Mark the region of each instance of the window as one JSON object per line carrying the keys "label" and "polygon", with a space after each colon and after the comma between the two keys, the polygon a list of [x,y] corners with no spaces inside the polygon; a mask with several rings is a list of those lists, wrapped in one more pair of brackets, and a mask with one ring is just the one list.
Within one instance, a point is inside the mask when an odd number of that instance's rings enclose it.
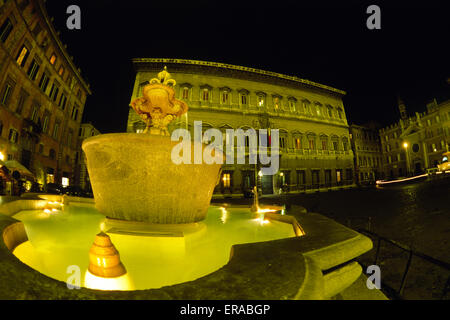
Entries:
{"label": "window", "polygon": [[247,105],[248,96],[247,93],[241,93],[240,98],[241,96],[241,105]]}
{"label": "window", "polygon": [[16,58],[16,62],[22,67],[24,66],[28,57],[29,53],[29,49],[24,45],[23,45],[18,54]]}
{"label": "window", "polygon": [[49,82],[49,76],[44,72],[41,77],[41,79],[39,83],[39,88],[45,93],[46,90]]}
{"label": "window", "polygon": [[33,60],[29,68],[27,73],[30,79],[33,81],[35,80],[40,67],[40,66],[36,60],[37,59],[33,59]]}
{"label": "window", "polygon": [[322,144],[322,150],[327,150],[327,141],[325,140],[321,140]]}
{"label": "window", "polygon": [[49,120],[49,116],[47,115],[45,115],[43,123],[42,130],[45,134],[46,133],[48,129]]}
{"label": "window", "polygon": [[35,103],[33,107],[32,108],[30,118],[33,122],[37,123],[38,119],[38,112],[40,108],[36,103]]}
{"label": "window", "polygon": [[230,173],[224,173],[222,179],[223,183],[223,187],[225,188],[229,188],[231,184],[230,181],[231,183],[231,177]]}
{"label": "window", "polygon": [[309,140],[309,149],[314,150],[315,150],[315,140],[311,138]]}
{"label": "window", "polygon": [[321,114],[321,109],[320,111],[321,106],[318,104],[316,104],[316,110],[317,116],[319,116],[320,118]]}
{"label": "window", "polygon": [[348,142],[347,141],[343,141],[343,147],[344,151],[348,151]]}
{"label": "window", "polygon": [[78,109],[77,105],[74,105],[72,109],[72,111],[71,118],[76,121],[77,119],[78,113]]}
{"label": "window", "polygon": [[41,142],[38,146],[38,152],[39,154],[43,154],[44,150],[44,146]]}
{"label": "window", "polygon": [[8,77],[5,83],[2,93],[1,98],[1,102],[3,105],[8,106],[13,90],[15,86],[15,82],[11,79]]}
{"label": "window", "polygon": [[54,139],[58,140],[59,130],[59,123],[55,123],[53,131],[53,135],[52,135]]}
{"label": "window", "polygon": [[258,107],[263,107],[265,104],[265,99],[263,95],[258,95],[257,97],[257,101]]}
{"label": "window", "polygon": [[203,89],[202,94],[202,101],[207,102],[209,101],[209,90],[207,89]]}
{"label": "window", "polygon": [[343,118],[342,109],[340,108],[338,108],[338,115],[339,119],[342,119]]}
{"label": "window", "polygon": [[221,94],[221,103],[224,104],[228,104],[229,102],[229,91],[225,90],[223,90]]}
{"label": "window", "polygon": [[401,160],[401,155],[399,154],[397,154],[397,161],[400,162]]}
{"label": "window", "polygon": [[280,148],[283,149],[285,148],[286,144],[286,138],[284,137],[280,137]]}
{"label": "window", "polygon": [[17,143],[18,139],[18,131],[12,128],[11,128],[9,132],[8,140],[12,143]]}
{"label": "window", "polygon": [[59,69],[58,73],[61,77],[62,76],[64,72],[64,68],[62,65]]}
{"label": "window", "polygon": [[59,103],[58,104],[62,110],[65,110],[67,99],[66,95],[63,92],[60,97]]}
{"label": "window", "polygon": [[6,41],[10,34],[13,28],[13,26],[9,18],[7,18],[0,28],[0,40],[3,44]]}
{"label": "window", "polygon": [[333,146],[333,150],[338,151],[338,142],[336,141],[334,141],[332,142]]}
{"label": "window", "polygon": [[54,82],[50,91],[49,96],[52,101],[56,101],[58,95],[59,89],[59,84],[58,86],[57,82]]}
{"label": "window", "polygon": [[189,98],[189,89],[188,87],[184,87],[182,91],[182,99],[188,100]]}
{"label": "window", "polygon": [[289,102],[289,108],[291,112],[296,112],[296,101],[294,99],[290,99]]}
{"label": "window", "polygon": [[[49,158],[53,160],[56,158],[56,153],[54,149],[50,149],[49,152]],[[54,176],[52,175],[51,175],[52,177]]]}
{"label": "window", "polygon": [[278,97],[274,97],[273,101],[274,109],[277,110],[280,108],[280,98]]}
{"label": "window", "polygon": [[295,138],[295,148],[298,149],[296,150],[301,149],[301,139],[299,138]]}
{"label": "window", "polygon": [[50,64],[54,65],[57,59],[56,55],[55,54],[51,54],[53,55],[51,56],[49,61],[50,63]]}
{"label": "window", "polygon": [[328,107],[327,110],[329,119],[330,118],[334,117],[333,116],[332,107]]}

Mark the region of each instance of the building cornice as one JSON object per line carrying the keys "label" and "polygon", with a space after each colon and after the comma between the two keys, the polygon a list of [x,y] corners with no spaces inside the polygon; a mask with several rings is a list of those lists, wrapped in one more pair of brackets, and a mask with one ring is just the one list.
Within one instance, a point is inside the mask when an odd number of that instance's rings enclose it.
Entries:
{"label": "building cornice", "polygon": [[73,72],[77,78],[88,94],[92,94],[90,86],[85,79],[81,76],[80,69],[76,67],[72,59],[68,53],[65,47],[62,43],[57,32],[56,31],[47,13],[45,6],[45,0],[37,0],[38,8],[46,24],[46,25],[50,32],[52,38],[57,45],[59,50],[63,55],[66,61],[71,68]]}
{"label": "building cornice", "polygon": [[237,71],[273,78],[285,80],[298,84],[301,84],[308,87],[312,87],[318,89],[340,96],[346,95],[346,92],[335,88],[311,81],[293,76],[286,75],[274,72],[258,69],[234,65],[216,62],[196,60],[182,59],[160,58],[134,58],[132,61],[136,71],[144,71],[148,66],[156,64],[171,64],[191,66],[199,66]]}

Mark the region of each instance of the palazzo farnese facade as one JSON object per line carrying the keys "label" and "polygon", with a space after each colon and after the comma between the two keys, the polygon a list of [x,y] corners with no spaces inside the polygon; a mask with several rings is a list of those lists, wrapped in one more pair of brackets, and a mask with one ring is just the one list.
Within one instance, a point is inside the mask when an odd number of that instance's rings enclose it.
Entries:
{"label": "palazzo farnese facade", "polygon": [[[261,165],[247,164],[223,164],[221,182],[216,188],[216,193],[241,193],[250,190],[255,184],[255,180],[265,194],[283,191],[307,190],[353,184],[354,165],[349,136],[349,128],[342,99],[346,92],[334,88],[299,78],[256,69],[220,63],[179,59],[135,58],[133,62],[136,72],[136,77],[130,101],[142,95],[142,88],[165,67],[176,81],[176,98],[185,101],[189,107],[188,112],[169,128],[170,132],[178,127],[190,129],[192,138],[194,121],[203,121],[203,132],[209,128],[217,128],[223,132],[227,129],[273,129],[279,129],[280,160],[278,173],[272,176],[261,175],[260,170]],[[131,107],[127,125],[127,132],[138,132],[146,126]]]}

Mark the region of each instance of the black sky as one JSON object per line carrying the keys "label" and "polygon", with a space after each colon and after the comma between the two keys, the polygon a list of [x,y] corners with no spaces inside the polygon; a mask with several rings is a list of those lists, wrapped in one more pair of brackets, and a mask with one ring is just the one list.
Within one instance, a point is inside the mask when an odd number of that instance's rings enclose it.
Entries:
{"label": "black sky", "polygon": [[[93,93],[87,101],[82,121],[90,121],[103,133],[125,131],[130,98],[135,75],[131,62],[133,57],[182,58],[220,62],[252,67],[295,76],[338,88],[347,92],[344,102],[349,122],[362,124],[372,120],[386,126],[398,120],[397,93],[405,101],[409,113],[425,111],[425,104],[433,98],[442,101],[449,98],[450,88],[446,81],[449,76],[449,49],[450,21],[445,1],[395,1],[395,4],[376,1],[298,1],[287,3],[273,2],[216,2],[122,1],[94,0],[86,1],[47,0],[47,8],[50,16],[54,17],[54,25],[61,33],[61,39],[91,85]],[[66,7],[75,3],[81,7],[81,30],[67,30],[66,25]],[[371,4],[378,4],[381,9],[381,30],[368,30],[366,26],[366,7]]]}

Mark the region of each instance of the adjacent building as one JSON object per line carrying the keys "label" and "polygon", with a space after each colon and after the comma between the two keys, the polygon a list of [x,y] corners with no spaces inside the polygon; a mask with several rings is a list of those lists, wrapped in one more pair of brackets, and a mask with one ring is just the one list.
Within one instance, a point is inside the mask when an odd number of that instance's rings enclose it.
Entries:
{"label": "adjacent building", "polygon": [[435,100],[427,104],[425,112],[421,113],[416,112],[414,116],[408,116],[406,106],[400,98],[398,101],[401,119],[396,123],[380,130],[379,132],[383,154],[384,171],[386,178],[393,178],[420,174],[431,168],[436,168],[438,163],[442,160],[442,153],[449,151],[450,139],[450,99],[439,103]]}
{"label": "adjacent building", "polygon": [[62,184],[71,184],[74,176],[74,167],[77,148],[77,135],[87,95],[92,93],[59,37],[46,11],[44,1],[40,0],[0,1],[0,152],[6,160],[16,160],[33,172],[41,186],[51,182]]}
{"label": "adjacent building", "polygon": [[[224,164],[220,182],[215,191],[221,193],[241,193],[252,188],[256,184],[261,188],[263,193],[275,193],[281,190],[289,191],[315,189],[322,187],[342,186],[353,184],[354,165],[345,110],[342,99],[346,92],[324,85],[295,77],[257,69],[227,64],[203,61],[172,59],[139,58],[132,60],[137,73],[130,101],[142,95],[142,88],[166,66],[168,70],[177,83],[175,87],[176,98],[186,101],[190,110],[168,129],[172,130],[180,127],[189,129],[192,135],[194,121],[202,121],[204,131],[211,127],[219,129],[225,134],[225,129],[267,129],[268,135],[272,129],[279,129],[280,160],[279,171],[273,176],[262,175],[260,171],[262,164],[252,165],[248,161],[244,164]],[[127,126],[127,132],[140,132],[145,126],[139,116],[130,108]]]}
{"label": "adjacent building", "polygon": [[86,156],[81,147],[84,140],[90,137],[101,134],[99,130],[94,127],[91,123],[82,123],[79,130],[78,139],[78,151],[76,155],[75,166],[76,164],[75,177],[75,185],[80,186],[82,190],[87,191],[92,191],[89,177],[87,169],[87,161]]}
{"label": "adjacent building", "polygon": [[354,155],[355,179],[357,183],[361,185],[368,184],[374,184],[378,180],[383,178],[383,170],[381,146],[379,135],[377,130],[368,126],[363,126],[352,124],[350,127],[350,135],[351,145]]}

